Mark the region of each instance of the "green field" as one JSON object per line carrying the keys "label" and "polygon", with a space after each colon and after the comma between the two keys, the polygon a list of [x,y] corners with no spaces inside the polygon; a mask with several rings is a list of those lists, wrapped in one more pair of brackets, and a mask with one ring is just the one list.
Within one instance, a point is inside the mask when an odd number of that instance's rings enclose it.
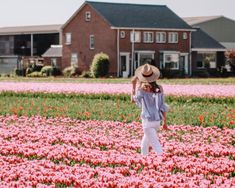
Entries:
{"label": "green field", "polygon": [[[68,117],[85,120],[91,119],[102,120],[108,120],[128,122],[135,121],[140,121],[139,115],[141,110],[134,104],[130,102],[130,97],[127,95],[113,95],[103,94],[97,95],[93,94],[87,95],[77,95],[55,94],[31,93],[33,94],[21,93],[15,93],[8,92],[0,94],[0,115],[12,114],[29,116],[38,115],[49,117]],[[235,98],[211,98],[189,97],[172,97],[168,96],[165,101],[170,105],[170,110],[168,114],[168,124],[171,125],[176,124],[210,126],[227,127],[234,128],[235,126],[234,122],[235,118]]]}

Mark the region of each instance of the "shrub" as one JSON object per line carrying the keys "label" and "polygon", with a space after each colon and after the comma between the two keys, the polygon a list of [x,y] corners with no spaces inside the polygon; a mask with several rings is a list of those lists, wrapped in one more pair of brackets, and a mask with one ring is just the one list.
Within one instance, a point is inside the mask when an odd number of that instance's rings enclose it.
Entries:
{"label": "shrub", "polygon": [[80,77],[85,78],[91,78],[92,76],[90,71],[83,71]]}
{"label": "shrub", "polygon": [[41,73],[46,76],[56,76],[61,75],[61,72],[59,68],[50,66],[45,66],[41,69]]}
{"label": "shrub", "polygon": [[193,77],[197,77],[208,78],[209,76],[209,74],[207,70],[205,69],[201,69],[203,70],[194,70],[193,73]]}
{"label": "shrub", "polygon": [[17,69],[16,67],[15,71],[15,75],[19,76],[23,76],[23,70],[21,69]]}
{"label": "shrub", "polygon": [[42,73],[38,71],[34,71],[36,72],[33,72],[27,75],[27,77],[43,77]]}
{"label": "shrub", "polygon": [[41,70],[41,74],[47,76],[52,76],[53,74],[53,67],[51,66],[44,66]]}
{"label": "shrub", "polygon": [[93,59],[90,69],[90,71],[93,77],[103,77],[108,75],[109,69],[109,57],[108,55],[101,52],[101,53],[96,54]]}
{"label": "shrub", "polygon": [[63,75],[66,77],[72,77],[78,75],[78,68],[73,66],[68,66],[70,67],[66,67],[63,71]]}

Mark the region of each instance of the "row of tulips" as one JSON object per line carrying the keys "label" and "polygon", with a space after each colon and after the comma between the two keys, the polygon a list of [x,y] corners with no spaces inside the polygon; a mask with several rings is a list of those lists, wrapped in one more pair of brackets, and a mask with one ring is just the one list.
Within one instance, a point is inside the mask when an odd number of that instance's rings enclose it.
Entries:
{"label": "row of tulips", "polygon": [[140,141],[143,134],[140,123],[134,122],[129,124],[109,121],[83,121],[67,118],[47,118],[39,116],[26,117],[8,116],[0,116],[0,187],[61,187],[65,186],[78,187],[231,187],[235,186],[235,141],[235,130],[226,128],[222,129],[211,127],[207,128],[177,125],[171,126],[169,131],[160,130],[159,135],[161,143],[164,149],[164,154],[160,157],[151,152],[150,155],[143,157],[139,152]]}
{"label": "row of tulips", "polygon": [[[113,94],[129,94],[131,91],[131,84],[119,84],[97,83],[46,83],[38,82],[40,83],[32,82],[0,82],[0,91],[26,92],[34,92],[57,93],[81,93],[85,94],[89,93],[96,94],[104,93]],[[235,97],[235,85],[173,85],[163,84],[164,91],[166,95],[183,96],[193,96],[222,97]]]}

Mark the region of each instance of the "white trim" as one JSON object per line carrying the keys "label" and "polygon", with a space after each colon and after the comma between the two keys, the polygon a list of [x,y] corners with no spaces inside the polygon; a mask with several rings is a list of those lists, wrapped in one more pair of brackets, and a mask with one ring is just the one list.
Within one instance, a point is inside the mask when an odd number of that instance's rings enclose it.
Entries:
{"label": "white trim", "polygon": [[220,52],[228,51],[225,49],[220,49],[206,48],[193,48],[190,50],[194,51],[198,51],[207,52],[213,52],[222,51]]}
{"label": "white trim", "polygon": [[[70,32],[66,32],[65,35],[65,45],[71,45],[72,43],[72,33]],[[68,36],[69,38],[67,38]],[[69,37],[69,36],[70,36],[71,37]],[[68,40],[69,39],[71,40]]]}
{"label": "white trim", "polygon": [[38,34],[56,34],[60,32],[58,31],[37,31],[39,32],[36,31],[34,32],[0,32],[0,36],[3,35],[9,35],[7,36],[12,35],[23,35]]}
{"label": "white trim", "polygon": [[85,14],[85,20],[86,22],[90,22],[91,20],[91,12],[90,11],[86,11]]}
{"label": "white trim", "polygon": [[119,34],[120,36],[120,31],[121,30],[117,29],[117,77],[119,77],[120,63],[120,55],[121,57],[120,52],[120,39]]}
{"label": "white trim", "polygon": [[[155,36],[153,31],[149,32],[151,31],[144,31],[143,34],[143,43],[154,43],[154,41],[155,37],[153,36]],[[152,40],[150,41],[146,41],[144,40],[149,38],[147,36],[145,39],[145,35],[149,36],[148,35],[148,34],[152,35]]]}
{"label": "white trim", "polygon": [[[95,38],[93,34],[89,36],[89,48],[90,50],[94,50],[95,48]],[[91,41],[92,37],[93,39],[93,47],[90,45],[92,44]]]}
{"label": "white trim", "polygon": [[176,53],[180,54],[180,51],[170,51],[164,50],[166,51],[158,51],[161,53],[169,54]]}
{"label": "white trim", "polygon": [[31,34],[31,39],[30,43],[31,41],[30,52],[31,56],[33,56],[33,34]]}
{"label": "white trim", "polygon": [[[119,59],[119,63],[121,63],[120,60],[121,56],[125,56],[126,58],[126,64],[127,70],[125,71],[121,71],[120,69],[120,74],[121,72],[122,76],[126,78],[127,77],[128,77],[130,70],[130,53],[128,52],[120,52]],[[119,65],[120,67],[120,64]]]}
{"label": "white trim", "polygon": [[189,48],[190,52],[189,57],[189,74],[191,77],[192,73],[192,50],[191,46],[192,40],[192,32],[190,32],[189,35]]}
{"label": "white trim", "polygon": [[137,50],[134,52],[139,53],[145,53],[150,54],[154,53],[155,55],[155,51],[148,50],[144,51],[146,50]]}
{"label": "white trim", "polygon": [[0,58],[18,58],[20,56],[18,55],[0,55]]}
{"label": "white trim", "polygon": [[119,27],[111,26],[111,29],[118,29],[122,30],[120,29],[127,30],[134,30],[132,29],[137,30],[157,30],[161,31],[159,30],[164,31],[198,31],[195,29],[184,29],[170,28],[142,28],[128,27]]}
{"label": "white trim", "polygon": [[[132,72],[134,71],[134,63],[135,65],[134,59],[135,51],[134,53],[135,44],[134,39],[132,42],[131,40],[132,46],[131,59],[131,65],[132,63],[131,68],[131,74],[132,76]],[[132,32],[134,33],[135,31],[133,28]]]}

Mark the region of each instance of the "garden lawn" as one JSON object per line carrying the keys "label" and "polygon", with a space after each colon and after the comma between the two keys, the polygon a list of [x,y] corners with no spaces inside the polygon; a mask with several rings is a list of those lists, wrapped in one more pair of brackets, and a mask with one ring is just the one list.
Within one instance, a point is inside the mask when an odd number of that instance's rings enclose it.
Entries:
{"label": "garden lawn", "polygon": [[132,123],[128,124],[119,122],[107,121],[81,121],[76,119],[64,118],[48,118],[37,116],[32,117],[0,116],[0,187],[74,187],[134,187],[226,187],[231,187],[235,186],[235,152],[234,141],[235,129],[221,129],[214,127],[208,128],[176,125],[170,127],[170,131],[160,131],[159,135],[161,143],[164,149],[164,154],[162,157],[156,156],[151,150],[150,155],[144,157],[140,155],[140,142],[142,135],[142,129],[139,123]]}

